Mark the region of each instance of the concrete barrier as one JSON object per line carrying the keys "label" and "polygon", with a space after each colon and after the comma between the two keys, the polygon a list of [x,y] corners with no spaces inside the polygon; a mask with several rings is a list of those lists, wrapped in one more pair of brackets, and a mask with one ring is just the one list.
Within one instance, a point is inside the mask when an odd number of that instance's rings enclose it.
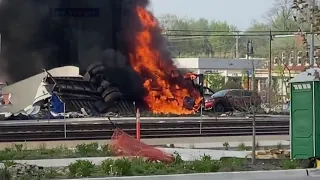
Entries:
{"label": "concrete barrier", "polygon": [[[254,171],[236,172],[232,172],[214,173],[192,174],[165,175],[159,176],[143,176],[121,177],[111,177],[99,178],[85,179],[88,180],[192,180],[196,179],[203,180],[255,180],[270,180],[274,179],[277,180],[281,180],[282,178],[295,180],[296,179],[302,179],[308,176],[307,171],[306,169],[299,169],[297,170],[288,170],[266,171]],[[67,180],[69,179],[64,179]]]}

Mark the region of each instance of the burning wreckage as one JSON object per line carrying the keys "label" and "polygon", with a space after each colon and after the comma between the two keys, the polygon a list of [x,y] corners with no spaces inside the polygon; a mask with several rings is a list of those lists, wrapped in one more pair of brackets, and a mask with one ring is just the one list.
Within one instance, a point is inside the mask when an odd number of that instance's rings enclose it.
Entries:
{"label": "burning wreckage", "polygon": [[[3,88],[1,94],[10,94],[9,99],[10,104],[2,107],[2,115],[7,119],[54,118],[63,116],[68,117],[77,117],[100,116],[111,113],[123,115],[133,115],[135,112],[135,100],[127,99],[118,87],[113,83],[107,80],[105,73],[106,69],[102,63],[95,63],[88,67],[86,72],[82,77],[79,73],[79,68],[74,66],[69,66],[57,68],[48,71],[44,70],[42,73]],[[191,114],[197,111],[201,100],[199,95],[197,99],[189,94],[186,89],[180,89],[176,84],[174,88],[179,96],[176,99],[172,94],[169,86],[167,89],[153,88],[150,81],[146,81],[144,84],[147,91],[144,100],[137,101],[137,105],[142,108],[146,107],[145,110],[149,110],[155,113],[180,114]],[[180,71],[171,71],[169,79],[172,81],[183,78],[185,84],[191,85],[195,88],[199,88],[194,81],[199,75],[188,73],[182,77]],[[194,91],[197,96],[199,91]]]}
{"label": "burning wreckage", "polygon": [[[1,28],[5,28],[1,34],[4,38],[0,62],[6,66],[0,66],[0,73],[4,73],[4,76],[14,79],[12,84],[2,88],[2,92],[8,99],[9,104],[0,108],[4,117],[12,119],[17,118],[45,118],[49,115],[55,117],[65,113],[72,117],[91,116],[99,116],[104,113],[113,112],[123,115],[135,113],[135,106],[156,114],[193,114],[199,109],[202,98],[200,92],[193,82],[198,75],[188,73],[184,77],[179,71],[171,58],[166,45],[166,40],[162,35],[162,31],[156,19],[147,9],[148,1],[144,0],[124,1],[114,0],[112,1],[99,1],[101,9],[106,13],[94,19],[86,18],[78,19],[86,28],[74,27],[73,19],[55,17],[45,14],[48,18],[42,18],[49,22],[42,23],[38,18],[30,19],[30,13],[44,13],[46,11],[41,11],[26,10],[23,4],[12,4],[12,1],[4,1],[0,3],[1,10],[0,16]],[[124,56],[121,61],[114,57],[108,60],[102,59],[100,53],[109,49]],[[30,31],[21,32],[8,30],[12,24],[20,24]],[[48,7],[34,0],[28,1],[30,7],[45,6],[37,9],[44,9]],[[27,19],[16,19],[17,12],[12,12],[12,6],[22,9],[18,12],[24,14],[18,17]],[[59,1],[50,1],[52,6],[63,6]],[[77,35],[83,33],[90,34],[92,38],[86,38]],[[47,69],[43,73],[36,75],[42,69]],[[40,31],[44,37],[36,36]],[[49,23],[54,29],[46,28]],[[31,17],[39,17],[41,14],[36,14]],[[203,81],[203,76],[199,76],[200,82]],[[123,13],[132,14],[123,17]],[[121,22],[125,24],[125,28],[121,27]],[[47,48],[38,48],[45,44]],[[72,56],[74,52],[82,54]],[[113,67],[120,64],[125,67]],[[78,0],[89,3],[93,1]],[[23,37],[23,41],[15,37]],[[79,46],[80,42],[86,46]],[[31,23],[34,28],[29,28]],[[98,59],[97,63],[91,62]],[[130,78],[136,79],[131,82]],[[31,22],[26,24],[20,22]],[[64,32],[66,28],[69,33]],[[97,42],[92,43],[92,39]]]}

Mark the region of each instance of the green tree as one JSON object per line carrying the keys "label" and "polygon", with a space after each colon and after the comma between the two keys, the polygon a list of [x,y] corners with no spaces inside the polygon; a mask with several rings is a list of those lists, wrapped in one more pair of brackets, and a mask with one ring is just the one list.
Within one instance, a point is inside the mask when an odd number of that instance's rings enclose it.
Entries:
{"label": "green tree", "polygon": [[[275,0],[274,6],[266,13],[265,17],[266,21],[265,23],[254,21],[251,26],[247,31],[270,31],[268,30],[277,31],[298,31],[301,24],[296,23],[293,17],[295,13],[294,12],[291,7],[293,2],[290,0]],[[273,37],[272,46],[272,53],[273,57],[277,57],[281,58],[283,52],[286,56],[288,58],[290,54],[293,50],[295,54],[297,50],[301,50],[301,47],[297,46],[295,38],[293,33],[288,33],[285,32],[281,33],[276,33],[279,35]],[[269,57],[269,46],[270,40],[269,33],[265,32],[262,36],[257,36],[247,37],[253,40],[253,44],[256,57],[260,57],[265,58]],[[291,34],[291,37],[285,36],[281,36],[281,34],[287,34],[285,35]],[[241,41],[243,47],[246,45],[246,41]],[[241,52],[244,56],[246,52],[245,49]]]}
{"label": "green tree", "polygon": [[[236,43],[235,37],[229,36],[223,36],[227,34],[229,35],[233,33],[227,31],[236,30],[236,27],[229,24],[225,22],[215,21],[209,21],[203,18],[198,19],[182,18],[175,15],[170,14],[166,14],[159,17],[159,21],[163,29],[169,31],[165,31],[170,46],[172,51],[180,52],[180,56],[185,57],[234,57],[235,41]],[[222,33],[220,32],[210,32],[213,31],[226,31]],[[215,34],[215,36],[211,35]]]}
{"label": "green tree", "polygon": [[[213,33],[216,35],[221,35],[219,36],[214,36],[210,37],[210,42],[212,43],[216,56],[220,58],[233,57],[234,57],[236,39],[236,35],[234,36],[228,36],[233,34],[234,33],[229,31],[235,31],[238,29],[234,26],[230,25],[225,22],[217,21],[212,21],[210,25],[210,30],[219,32],[219,33]],[[220,32],[218,31],[226,31],[224,32]]]}
{"label": "green tree", "polygon": [[164,32],[168,35],[167,37],[169,45],[171,50],[175,56],[182,55],[182,56],[186,56],[190,55],[188,53],[192,54],[192,47],[191,42],[192,44],[192,38],[187,36],[192,34],[188,30],[190,29],[190,25],[193,20],[191,19],[185,18],[181,18],[175,15],[171,14],[164,14],[158,18],[160,24],[164,30],[186,30],[184,31],[170,31]]}
{"label": "green tree", "polygon": [[[253,43],[254,51],[255,54],[253,55],[256,57],[268,57],[269,51],[269,43],[270,39],[267,35],[268,33],[263,33],[266,34],[266,35],[260,36],[255,36],[241,37],[240,40],[241,48],[240,55],[243,57],[245,57],[247,53],[246,50],[246,46],[248,39],[252,39]],[[246,30],[249,31],[268,31],[270,30],[270,26],[267,24],[259,22],[255,20],[254,19],[250,27]],[[249,33],[252,34],[254,33]]]}
{"label": "green tree", "polygon": [[221,90],[224,86],[225,85],[225,81],[224,77],[219,74],[209,74],[205,76],[205,80],[209,88],[213,90],[213,91],[217,91]]}

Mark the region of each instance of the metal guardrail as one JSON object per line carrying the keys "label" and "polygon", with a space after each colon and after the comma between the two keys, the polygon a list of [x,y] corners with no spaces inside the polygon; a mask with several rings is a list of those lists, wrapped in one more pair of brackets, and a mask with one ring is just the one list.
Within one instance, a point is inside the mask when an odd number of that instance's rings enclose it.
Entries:
{"label": "metal guardrail", "polygon": [[[0,142],[25,141],[74,140],[105,139],[110,139],[113,133],[114,127],[109,121],[87,121],[75,123],[74,121],[70,121],[66,122],[67,139],[64,136],[65,129],[63,120],[60,122],[49,123],[41,122],[27,125],[19,124],[0,124]],[[251,119],[238,119],[210,120],[208,119],[201,122],[201,135],[200,132],[200,122],[196,121],[181,121],[145,122],[141,121],[141,138],[158,138],[181,137],[208,136],[238,136],[251,135],[252,131],[252,124]],[[267,120],[258,118],[256,121],[256,131],[257,135],[280,135],[289,134],[289,120]],[[135,135],[135,121],[114,121],[114,124],[119,128],[131,135]]]}

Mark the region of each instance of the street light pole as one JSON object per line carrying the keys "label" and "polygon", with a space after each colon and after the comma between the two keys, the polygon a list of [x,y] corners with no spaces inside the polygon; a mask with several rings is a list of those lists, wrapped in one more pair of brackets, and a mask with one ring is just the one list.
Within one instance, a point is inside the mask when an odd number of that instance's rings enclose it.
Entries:
{"label": "street light pole", "polygon": [[237,32],[236,41],[236,59],[239,59],[239,32]]}
{"label": "street light pole", "polygon": [[[256,110],[255,105],[256,107],[256,102],[255,95],[256,91],[255,86],[255,68],[254,59],[251,60],[252,65],[251,70],[252,74],[251,81],[251,89],[252,93],[253,105],[254,106],[250,107],[250,112],[252,109],[252,115],[253,113],[252,120],[252,163],[254,166],[256,159],[256,112],[255,112]],[[253,47],[252,40],[250,39],[247,44],[247,57],[249,57],[253,55],[254,54],[253,49]],[[252,103],[251,101],[250,103]]]}

